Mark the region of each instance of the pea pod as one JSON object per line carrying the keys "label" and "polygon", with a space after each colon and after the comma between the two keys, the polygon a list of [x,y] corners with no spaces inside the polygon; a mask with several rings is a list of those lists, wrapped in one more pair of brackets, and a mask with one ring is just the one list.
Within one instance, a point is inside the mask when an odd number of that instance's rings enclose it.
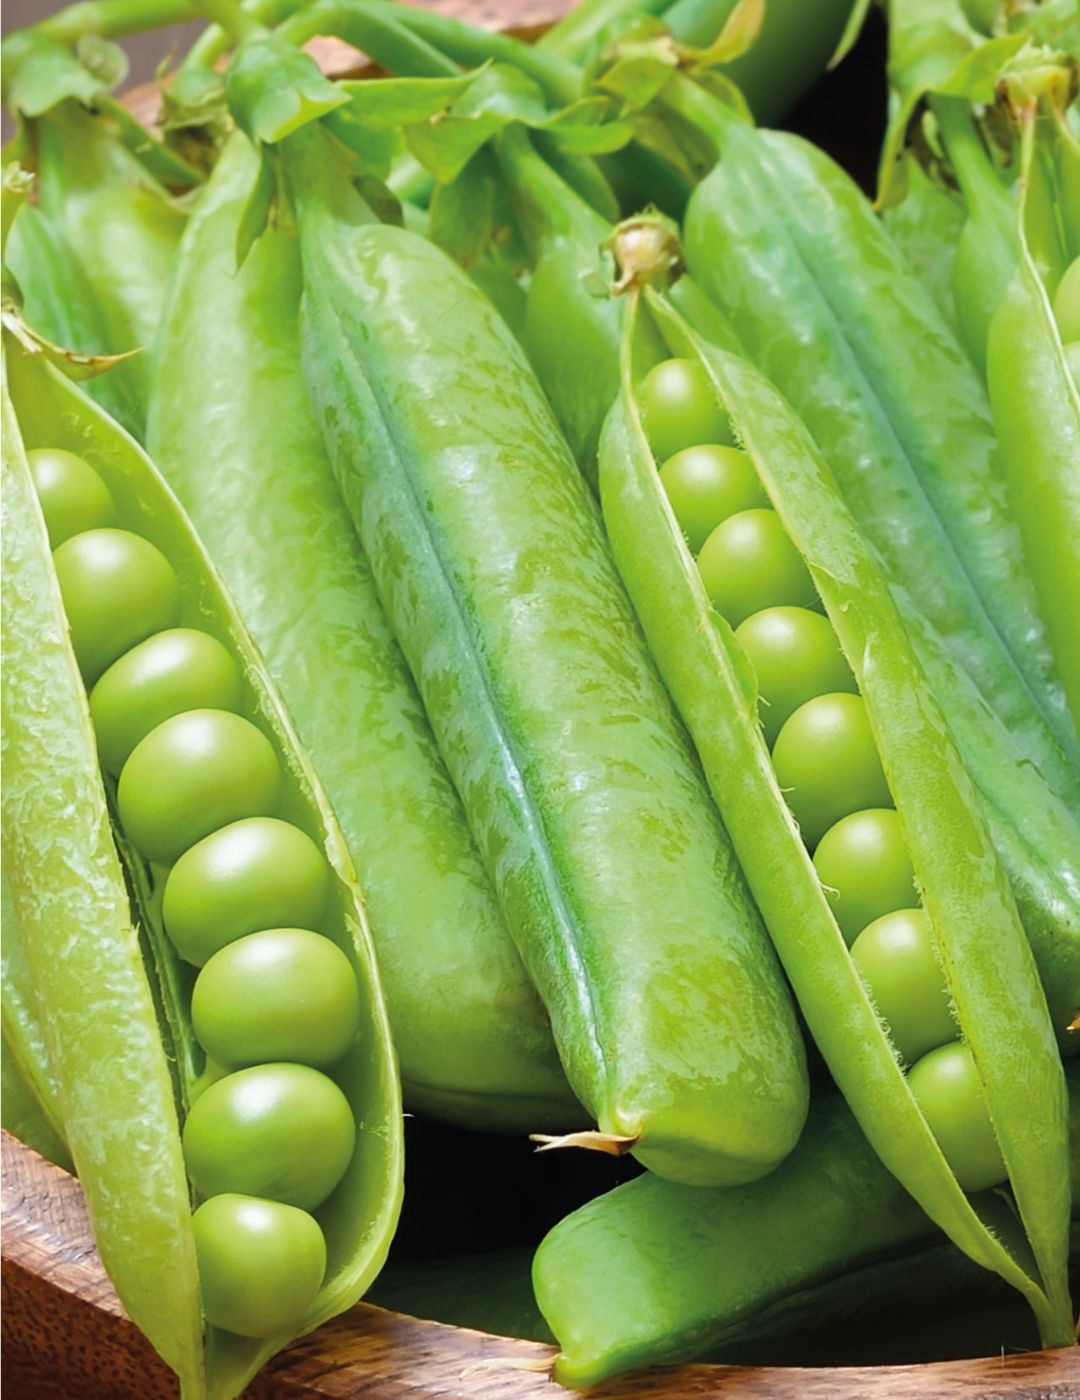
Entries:
{"label": "pea pod", "polygon": [[970,1051],[1038,1269],[1034,1275],[986,1227],[955,1179],[902,1072],[801,839],[756,725],[754,677],[728,625],[715,613],[666,499],[642,426],[632,358],[633,322],[628,322],[620,394],[601,443],[601,499],[613,551],[665,680],[698,749],[714,797],[818,1047],[876,1153],[928,1213],[970,1257],[1001,1274],[1029,1300],[1047,1344],[1065,1344],[1073,1334],[1067,1283],[1067,1115],[1061,1066],[1034,963],[976,796],[875,558],[865,544],[805,428],[768,382],[743,359],[704,343],[662,298],[649,301],[671,349],[702,367],[727,412],[787,535],[806,564],[857,681],[907,844],[956,1022]]}
{"label": "pea pod", "polygon": [[[205,1393],[198,1282],[188,1194],[170,1074],[111,835],[86,699],[67,633],[44,526],[28,472],[5,373],[3,397],[4,437],[4,824],[10,859],[10,895],[36,998],[47,1009],[44,1022],[68,1143],[87,1198],[100,1254],[131,1317],[181,1379],[184,1395]],[[69,402],[66,387],[54,398],[49,373],[34,366],[46,414]],[[109,1073],[87,1074],[85,1068],[105,1062]]]}
{"label": "pea pod", "polygon": [[[995,447],[986,400],[955,341],[854,186],[819,152],[786,134],[754,131],[677,74],[662,99],[713,133],[722,156],[696,192],[686,219],[689,270],[727,312],[744,347],[802,415],[834,471],[858,523],[881,555],[935,693],[947,701],[948,721],[985,801],[1031,938],[1073,969],[1062,997],[1075,1003],[1080,932],[1080,835],[1075,738],[1049,659],[1003,482],[992,461]],[[1057,1018],[1063,1045],[1076,1045]],[[808,339],[821,353],[806,356]],[[859,464],[878,463],[872,474]]]}
{"label": "pea pod", "polygon": [[[1004,484],[993,465],[994,439],[986,397],[927,293],[908,271],[858,189],[820,151],[784,133],[755,131],[678,74],[671,84],[670,101],[713,135],[720,158],[694,194],[685,227],[688,264],[697,281],[727,310],[742,342],[803,416],[830,459],[855,516],[881,553],[891,574],[940,633],[957,664],[967,670],[1054,792],[1076,809],[1076,741],[1052,667],[1030,582],[1020,565],[1017,531],[1008,514]],[[809,358],[800,350],[808,334],[818,337],[823,353]],[[860,462],[882,463],[871,482]],[[922,540],[918,566],[908,540]],[[922,566],[929,552],[936,567]]]}
{"label": "pea pod", "polygon": [[[407,670],[384,617],[308,408],[299,366],[300,265],[296,235],[281,227],[267,231],[239,271],[233,271],[237,229],[257,163],[246,138],[237,133],[223,152],[185,232],[163,318],[159,362],[150,404],[149,442],[226,579],[326,788],[359,873],[374,934],[408,1103],[423,1111],[488,1128],[557,1128],[575,1122],[575,1107],[555,1055],[545,1015],[512,944]],[[334,684],[327,684],[327,658],[333,658]]]}
{"label": "pea pod", "polygon": [[[229,733],[241,736],[240,750],[273,769],[275,796],[265,819],[276,838],[311,855],[324,904],[318,931],[337,948],[355,980],[364,1032],[327,1076],[302,1066],[286,1066],[289,1080],[315,1085],[361,1124],[358,1148],[344,1164],[344,1177],[316,1216],[326,1241],[327,1269],[308,1310],[273,1336],[236,1336],[211,1326],[206,1329],[207,1393],[223,1397],[238,1394],[261,1364],[293,1335],[309,1330],[350,1305],[362,1293],[384,1259],[400,1205],[402,1159],[399,1091],[389,1031],[360,897],[341,833],[242,624],[181,509],[138,446],[38,357],[18,354],[9,367],[20,432],[28,447],[71,451],[99,475],[115,505],[116,522],[150,550],[159,549],[178,580],[179,621],[205,646],[224,653],[240,679],[239,714],[225,712]],[[111,1264],[121,1295],[139,1321],[148,1306],[124,1284],[132,1266],[155,1275],[139,1286],[149,1299],[159,1299],[173,1327],[186,1328],[196,1354],[170,1355],[199,1394],[203,1355],[193,1230],[216,1267],[203,1275],[203,1287],[220,1287],[216,1268],[221,1230],[210,1231],[190,1214],[173,1098],[156,1020],[133,938],[127,936],[126,965],[142,991],[123,986],[125,1014],[98,1018],[97,1002],[86,997],[102,955],[88,939],[87,966],[74,985],[104,1040],[100,1052],[71,1038],[73,985],[65,979],[71,959],[58,958],[47,982],[44,969],[34,966],[37,989],[66,1060],[61,1063],[50,1048],[63,1096],[86,1093],[88,1081],[98,1097],[87,1121],[97,1142],[112,1109],[122,1123],[162,1121],[160,1133],[146,1149],[161,1166],[145,1173],[150,1203],[169,1207],[180,1262],[164,1265],[151,1228],[125,1225],[124,1195],[133,1171],[123,1150],[81,1159],[72,1112],[65,1104],[65,1125],[99,1233],[115,1227],[130,1231],[124,1248]],[[146,937],[154,952],[154,990],[172,1038],[181,1107],[188,1112],[184,1151],[203,1192],[219,1191],[205,1165],[207,1128],[195,1129],[195,1107],[204,1126],[212,1104],[227,1100],[240,1076],[205,1068],[192,1025],[191,968],[182,963],[171,942],[198,915],[218,942],[245,929],[228,929],[238,889],[220,881],[204,897],[195,881],[173,883],[181,866],[198,871],[203,841],[188,849],[168,872],[146,858],[149,832],[173,833],[194,815],[181,802],[161,804],[162,783],[172,782],[174,792],[199,780],[199,760],[154,770],[176,726],[201,733],[220,710],[173,713],[136,744],[123,764],[118,788],[110,787],[131,872],[142,889]],[[139,1110],[119,1103],[114,1073],[87,1077],[84,1066],[107,1053],[139,1055],[138,1082],[149,1101]],[[124,692],[105,710],[96,685],[93,705],[103,737],[125,718]],[[96,769],[81,683],[75,698],[85,719],[76,733],[84,762]],[[78,533],[56,549],[56,570],[70,591],[71,547],[87,537]],[[78,596],[68,592],[68,614],[86,666],[84,614],[70,611]],[[216,826],[225,789],[193,817]],[[243,1197],[213,1194],[207,1203],[218,1215]],[[254,892],[238,893],[249,900],[274,887],[270,870]],[[161,1287],[162,1275],[188,1290],[182,1300]],[[57,722],[46,727],[52,742],[75,727]],[[242,1175],[250,1163],[233,1146],[234,1170]],[[162,1076],[151,1080],[140,1065],[162,1063]],[[133,1020],[143,1035],[127,1050],[128,1028]],[[109,840],[101,804],[94,830]],[[49,716],[56,714],[52,688],[38,687],[35,694],[49,694]],[[180,1168],[167,1191],[166,1162]],[[159,774],[153,784],[136,779],[142,770]],[[153,1337],[162,1330],[152,1317],[147,1329]],[[10,782],[4,795],[19,807]],[[332,1149],[328,1141],[318,1159],[324,1162]],[[218,1307],[213,1291],[203,1302]]]}
{"label": "pea pod", "polygon": [[[538,1303],[561,1344],[553,1378],[567,1385],[587,1387],[632,1367],[692,1360],[719,1347],[723,1357],[746,1339],[770,1341],[833,1313],[863,1313],[869,1301],[901,1301],[907,1291],[937,1306],[978,1289],[979,1281],[935,1241],[934,1226],[875,1157],[839,1096],[816,1101],[800,1145],[779,1169],[763,1181],[724,1192],[695,1192],[647,1174],[581,1207],[551,1230],[539,1247],[533,1266]],[[1080,1191],[1080,1083],[1073,1068],[1069,1077],[1072,1179],[1074,1192]]]}
{"label": "pea pod", "polygon": [[[795,1141],[805,1112],[805,1067],[784,989],[689,752],[638,636],[580,479],[518,345],[482,295],[440,252],[404,230],[376,223],[347,179],[326,133],[311,124],[282,142],[282,160],[299,219],[305,290],[303,339],[307,382],[345,500],[521,954],[547,1006],[567,1077],[609,1142],[690,1179],[736,1179],[768,1170]],[[228,79],[235,110],[260,114],[241,44]],[[447,353],[442,327],[456,325],[456,349]],[[495,400],[477,382],[500,384]]]}
{"label": "pea pod", "polygon": [[[1080,531],[1080,500],[1075,463],[1080,444],[1080,401],[1048,295],[1060,278],[1060,228],[1051,208],[1043,221],[1026,217],[1036,211],[1037,165],[1045,153],[1035,138],[1040,126],[1054,130],[1052,117],[1039,118],[1039,96],[1022,94],[1026,74],[1022,69],[1001,80],[1021,90],[1016,107],[1019,130],[1019,158],[1024,175],[1015,198],[1001,184],[961,97],[936,97],[932,100],[950,161],[959,175],[969,210],[953,277],[957,306],[972,355],[985,372],[1012,506],[1075,724],[1080,725],[1080,640],[1073,611],[1066,602],[1080,587],[1075,541]],[[1062,160],[1078,159],[1067,136],[1063,138]],[[1032,222],[1049,223],[1048,237],[1037,237]]]}
{"label": "pea pod", "polygon": [[[1047,290],[1034,261],[1024,223],[1025,202],[1022,198],[1016,216],[1017,259],[1015,272],[990,323],[987,346],[988,387],[1013,509],[1019,522],[1027,563],[1033,577],[1075,725],[1080,734],[1080,625],[1069,601],[1080,594],[1080,483],[1080,386],[1068,363],[1061,330],[1056,326]],[[1033,106],[1023,116],[1022,158],[1029,172],[1033,161],[1036,114]],[[1071,251],[1080,260],[1079,243]]]}

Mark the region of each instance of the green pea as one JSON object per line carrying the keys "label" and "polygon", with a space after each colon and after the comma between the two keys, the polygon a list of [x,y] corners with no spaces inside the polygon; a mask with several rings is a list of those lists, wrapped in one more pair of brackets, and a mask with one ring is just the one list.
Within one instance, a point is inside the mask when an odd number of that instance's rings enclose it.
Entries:
{"label": "green pea", "polygon": [[206,1319],[211,1325],[243,1337],[274,1338],[294,1331],[310,1308],[320,1288],[326,1268],[326,1241],[318,1224],[310,1214],[291,1206],[239,1194],[222,1194],[205,1201],[194,1213],[192,1224],[198,1264],[200,1288]]}
{"label": "green pea", "polygon": [[655,459],[661,463],[686,448],[701,444],[733,444],[730,420],[717,400],[713,386],[703,366],[695,360],[672,359],[655,366],[645,377],[640,386],[639,401],[644,427]]}
{"label": "green pea", "polygon": [[356,1039],[362,1018],[357,979],[349,959],[330,939],[313,932],[292,928],[275,928],[249,934],[214,953],[198,976],[192,998],[192,1022],[195,1035],[208,1054],[224,1065],[237,1068],[281,1060],[323,1068],[341,1057]]}
{"label": "green pea", "polygon": [[867,717],[865,704],[860,695],[828,694],[814,698],[795,711],[782,728],[772,752],[776,774],[808,847],[813,850],[830,826],[853,811],[893,804]]}
{"label": "green pea", "polygon": [[54,448],[39,448],[26,452],[27,460],[47,528],[50,544],[54,550],[68,538],[82,532],[111,525],[116,515],[115,502],[98,473],[81,458],[66,450]]}
{"label": "green pea", "polygon": [[335,1082],[319,1071],[300,1064],[270,1063],[237,1071],[209,1086],[190,1108],[183,1132],[183,1149],[189,1175],[198,1193],[207,1197],[225,1193],[254,1195],[313,1211],[324,1202],[343,1177],[356,1145],[356,1126],[347,1099]]}
{"label": "green pea", "polygon": [[755,612],[777,605],[810,607],[817,601],[817,596],[807,567],[785,531],[776,512],[770,509],[751,509],[733,515],[716,527],[705,542],[698,559],[698,566],[707,593],[717,609],[734,628]]}
{"label": "green pea", "polygon": [[1064,342],[1073,342],[1080,341],[1080,256],[1066,268],[1053,297],[1052,307],[1061,337]]}
{"label": "green pea", "polygon": [[937,961],[928,917],[921,908],[906,908],[889,913],[869,924],[856,938],[850,954],[890,1032],[891,1037],[905,1063],[912,1064],[929,1051],[956,1039],[957,1027],[950,1011],[945,977]]}
{"label": "green pea", "polygon": [[180,857],[167,877],[163,897],[163,919],[168,936],[184,959],[200,967],[221,948],[239,938],[264,928],[319,926],[330,894],[331,872],[322,850],[299,828],[276,818],[251,818],[229,824],[195,844]]}
{"label": "green pea", "polygon": [[753,614],[738,626],[735,634],[755,669],[762,703],[760,715],[766,740],[771,747],[786,719],[802,704],[821,693],[856,691],[856,683],[828,618],[804,608],[782,606],[767,608]]}
{"label": "green pea", "polygon": [[911,906],[916,896],[913,867],[896,810],[875,808],[855,812],[841,819],[826,831],[814,852],[813,861],[823,885],[828,886],[834,914],[849,946],[862,930],[886,913]]}
{"label": "green pea", "polygon": [[206,835],[242,817],[271,815],[279,800],[281,773],[274,750],[268,739],[250,721],[222,710],[196,709],[165,720],[139,741],[122,769],[118,787],[118,810],[122,827],[138,851],[151,860],[168,864]]}
{"label": "green pea", "polygon": [[1007,1180],[1007,1173],[995,1135],[984,1095],[970,1050],[962,1041],[954,1040],[922,1057],[910,1071],[908,1079],[911,1090],[952,1171],[964,1191],[980,1191]]}
{"label": "green pea", "polygon": [[178,579],[165,556],[151,543],[131,532],[108,528],[88,530],[67,539],[54,551],[54,563],[78,663],[86,682],[91,685],[107,667],[130,648],[156,632],[173,626],[179,620],[181,604]]}
{"label": "green pea", "polygon": [[768,499],[748,454],[738,448],[713,444],[702,444],[686,448],[666,460],[660,470],[660,479],[692,553],[697,554],[716,525],[731,515],[750,508],[768,506]]}
{"label": "green pea", "polygon": [[162,721],[187,710],[206,708],[233,711],[240,709],[242,694],[240,673],[228,650],[210,634],[183,627],[160,632],[131,649],[107,669],[91,691],[90,704],[102,764],[109,773],[118,774],[137,743]]}

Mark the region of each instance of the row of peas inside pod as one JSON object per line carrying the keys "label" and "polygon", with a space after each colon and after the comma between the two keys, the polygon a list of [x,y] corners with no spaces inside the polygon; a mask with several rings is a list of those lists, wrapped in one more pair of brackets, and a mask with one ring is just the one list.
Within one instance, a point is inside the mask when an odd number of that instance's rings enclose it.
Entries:
{"label": "row of peas inside pod", "polygon": [[646,433],[660,469],[660,479],[713,605],[732,627],[758,678],[761,722],[776,772],[860,974],[908,1071],[911,1089],[961,1187],[971,1192],[1003,1182],[1007,1176],[969,1049],[959,1038],[925,912],[919,907],[911,862],[861,696],[805,565],[768,500],[748,455],[735,445],[730,422],[699,362],[672,358],[653,367],[640,384],[639,400]]}
{"label": "row of peas inside pod", "polygon": [[357,1126],[346,1095],[328,1072],[356,1041],[362,1019],[355,971],[341,949],[320,931],[333,879],[325,857],[305,831],[278,816],[283,777],[274,747],[259,727],[243,715],[243,681],[236,658],[211,633],[181,625],[183,583],[166,554],[138,533],[116,527],[116,503],[98,472],[70,451],[41,447],[26,454],[46,524],[76,658],[87,686],[102,766],[115,779],[120,830],[137,853],[163,872],[164,929],[182,958],[200,968],[191,998],[192,1027],[208,1058],[203,1088],[190,1107],[182,1135],[189,1178],[202,1201],[192,1218],[205,1311],[209,1323],[240,1336],[266,1338],[290,1331],[303,1318],[323,1283],[328,1256],[324,1234],[313,1214],[340,1183],[356,1148]]}

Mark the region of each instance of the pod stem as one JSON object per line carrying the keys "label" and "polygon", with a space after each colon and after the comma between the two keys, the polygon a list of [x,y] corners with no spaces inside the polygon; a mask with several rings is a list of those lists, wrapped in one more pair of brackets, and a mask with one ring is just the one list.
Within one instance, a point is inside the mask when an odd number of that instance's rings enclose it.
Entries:
{"label": "pod stem", "polygon": [[595,1130],[584,1130],[560,1135],[531,1134],[529,1140],[537,1144],[536,1152],[542,1152],[567,1148],[579,1148],[619,1157],[631,1152],[640,1140],[640,1135],[627,1136],[605,1133]]}
{"label": "pod stem", "polygon": [[72,44],[84,36],[111,38],[142,32],[166,25],[196,19],[199,12],[192,0],[80,0],[33,25],[35,31],[65,44]]}

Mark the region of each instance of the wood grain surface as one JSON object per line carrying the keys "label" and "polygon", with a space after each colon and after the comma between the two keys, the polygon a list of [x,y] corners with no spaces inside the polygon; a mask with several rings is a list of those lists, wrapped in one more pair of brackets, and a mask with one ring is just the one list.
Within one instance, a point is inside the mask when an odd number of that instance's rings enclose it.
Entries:
{"label": "wood grain surface", "polygon": [[[84,1201],[78,1182],[4,1133],[1,1142],[3,1204],[3,1379],[12,1400],[174,1400],[177,1390],[173,1377],[124,1314],[94,1248]],[[568,1395],[549,1381],[552,1347],[407,1318],[362,1303],[276,1357],[246,1393],[251,1400],[338,1400],[361,1395],[370,1400],[511,1400]],[[689,1366],[643,1370],[586,1392],[594,1400],[627,1400],[631,1397],[721,1397],[725,1400],[1076,1400],[1080,1395],[1080,1349],[922,1365],[820,1369]]]}

